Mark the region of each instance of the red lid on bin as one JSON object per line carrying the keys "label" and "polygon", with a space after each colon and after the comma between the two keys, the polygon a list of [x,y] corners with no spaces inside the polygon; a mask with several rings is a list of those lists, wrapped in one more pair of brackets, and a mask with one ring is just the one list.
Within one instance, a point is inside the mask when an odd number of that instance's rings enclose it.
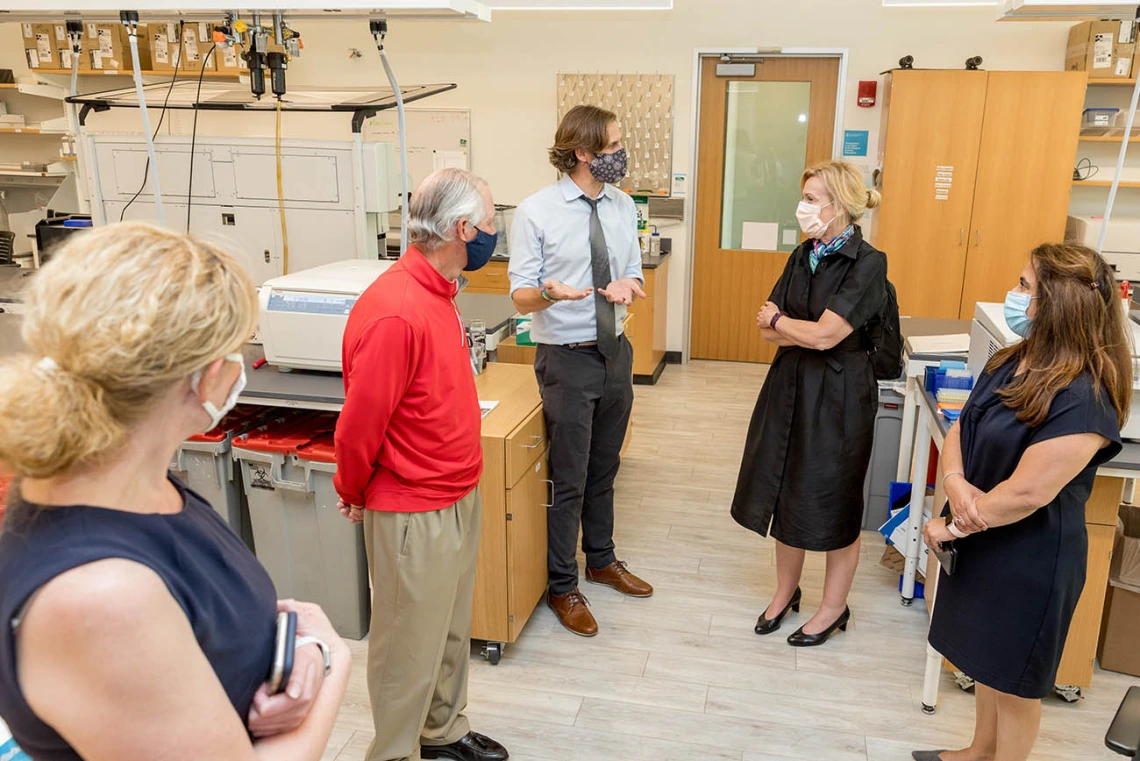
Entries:
{"label": "red lid on bin", "polygon": [[334,433],[330,432],[321,435],[298,449],[297,456],[301,459],[316,462],[336,464],[336,460],[334,440]]}
{"label": "red lid on bin", "polygon": [[190,437],[187,441],[217,443],[225,440],[228,436],[243,433],[257,426],[261,418],[267,414],[264,407],[252,405],[243,405],[237,407],[228,414],[217,427],[207,432]]}
{"label": "red lid on bin", "polygon": [[307,413],[298,417],[276,422],[242,435],[234,441],[234,448],[255,451],[286,454],[296,453],[299,448],[324,434],[334,432],[337,418],[336,413]]}
{"label": "red lid on bin", "polygon": [[2,528],[4,515],[6,509],[8,492],[13,481],[12,477],[0,476],[0,528]]}

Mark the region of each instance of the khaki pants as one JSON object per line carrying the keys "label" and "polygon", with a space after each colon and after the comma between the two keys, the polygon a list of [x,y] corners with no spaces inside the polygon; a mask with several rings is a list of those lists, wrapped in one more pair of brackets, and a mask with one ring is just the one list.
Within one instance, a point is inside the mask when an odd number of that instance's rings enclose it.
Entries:
{"label": "khaki pants", "polygon": [[365,512],[364,526],[367,554],[373,589],[373,600],[368,659],[368,684],[376,735],[366,757],[368,761],[420,761],[419,746],[451,744],[469,733],[469,724],[462,711],[466,708],[473,593],[481,527],[481,502],[478,487],[460,501],[444,510],[420,513]]}

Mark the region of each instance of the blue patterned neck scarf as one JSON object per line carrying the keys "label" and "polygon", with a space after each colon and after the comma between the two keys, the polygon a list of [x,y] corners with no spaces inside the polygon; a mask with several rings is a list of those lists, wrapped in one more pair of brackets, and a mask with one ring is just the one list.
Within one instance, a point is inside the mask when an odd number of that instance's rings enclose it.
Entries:
{"label": "blue patterned neck scarf", "polygon": [[812,272],[814,274],[821,260],[842,248],[852,237],[855,229],[853,224],[849,224],[845,230],[827,243],[825,244],[818,240],[813,241],[813,248],[809,257],[809,265]]}

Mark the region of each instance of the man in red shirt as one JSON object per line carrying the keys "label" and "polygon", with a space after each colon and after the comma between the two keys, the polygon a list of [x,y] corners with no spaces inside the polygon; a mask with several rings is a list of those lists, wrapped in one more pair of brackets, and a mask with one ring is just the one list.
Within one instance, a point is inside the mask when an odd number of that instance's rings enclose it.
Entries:
{"label": "man in red shirt", "polygon": [[410,200],[407,252],[360,297],[350,315],[342,342],[346,401],[336,429],[337,472],[334,483],[349,519],[363,523],[374,598],[368,656],[368,682],[376,733],[366,761],[399,761],[446,758],[462,761],[501,761],[509,756],[501,744],[471,731],[465,715],[473,593],[480,535],[481,505],[478,485],[482,470],[481,416],[464,325],[454,301],[462,271],[483,267],[495,249],[494,207],[490,191],[484,181],[462,170],[446,169],[427,177]]}

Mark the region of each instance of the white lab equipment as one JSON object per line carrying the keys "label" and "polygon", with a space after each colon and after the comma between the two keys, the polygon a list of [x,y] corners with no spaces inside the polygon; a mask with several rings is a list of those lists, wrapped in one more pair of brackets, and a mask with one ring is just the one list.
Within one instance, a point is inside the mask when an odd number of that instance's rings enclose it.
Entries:
{"label": "white lab equipment", "polygon": [[259,289],[260,311],[259,335],[268,363],[283,369],[300,369],[331,372],[342,372],[341,351],[343,336],[349,313],[359,297],[394,261],[347,260],[333,263],[269,280]]}
{"label": "white lab equipment", "polygon": [[[1113,269],[1117,280],[1140,281],[1140,219],[1116,217],[1109,224],[1101,254]],[[1103,224],[1103,217],[1068,216],[1065,241],[1077,243],[1095,249],[1097,245]]]}
{"label": "white lab equipment", "polygon": [[[273,138],[198,137],[194,145],[193,187],[190,187],[190,137],[161,138],[155,147],[161,177],[167,227],[185,232],[188,206],[191,233],[220,244],[237,256],[257,286],[285,273],[284,245],[278,206],[275,148]],[[300,271],[351,257],[374,260],[382,256],[389,213],[399,208],[399,164],[394,144],[351,141],[285,140],[281,144],[284,206],[288,236],[288,271]],[[143,183],[147,159],[146,145],[141,136],[89,134],[91,162],[91,208],[98,224],[118,222],[126,207],[125,219],[156,220],[156,209],[147,195],[134,199]]]}
{"label": "white lab equipment", "polygon": [[[999,303],[980,303],[976,304],[971,331],[970,351],[968,357],[968,369],[975,378],[979,377],[991,357],[1002,349],[1015,344],[1021,339],[1010,330],[1004,319],[1004,305]],[[1129,420],[1121,430],[1121,437],[1130,440],[1140,440],[1140,359],[1138,355],[1140,343],[1140,325],[1134,318],[1127,321],[1133,357],[1132,399]]]}

